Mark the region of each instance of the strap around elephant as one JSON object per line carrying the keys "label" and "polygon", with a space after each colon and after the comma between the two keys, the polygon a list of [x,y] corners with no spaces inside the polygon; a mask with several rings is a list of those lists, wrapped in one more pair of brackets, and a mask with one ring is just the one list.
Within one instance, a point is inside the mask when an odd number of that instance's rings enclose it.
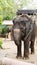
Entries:
{"label": "strap around elephant", "polygon": [[31,33],[33,29],[31,29],[24,39],[25,40],[28,38]]}

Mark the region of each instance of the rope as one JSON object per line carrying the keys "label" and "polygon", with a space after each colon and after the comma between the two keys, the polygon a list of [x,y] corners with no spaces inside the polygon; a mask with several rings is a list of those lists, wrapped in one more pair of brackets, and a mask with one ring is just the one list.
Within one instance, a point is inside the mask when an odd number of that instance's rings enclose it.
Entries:
{"label": "rope", "polygon": [[27,39],[32,31],[32,28],[30,31],[24,39],[25,41]]}

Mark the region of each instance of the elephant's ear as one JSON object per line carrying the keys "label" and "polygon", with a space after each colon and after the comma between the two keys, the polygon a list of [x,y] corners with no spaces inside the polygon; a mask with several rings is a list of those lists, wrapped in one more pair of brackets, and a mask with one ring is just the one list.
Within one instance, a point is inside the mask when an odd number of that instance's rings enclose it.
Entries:
{"label": "elephant's ear", "polygon": [[16,18],[17,17],[14,17],[12,21],[14,25]]}
{"label": "elephant's ear", "polygon": [[13,25],[15,22],[15,17],[13,20]]}
{"label": "elephant's ear", "polygon": [[14,18],[12,22],[13,22],[14,25]]}

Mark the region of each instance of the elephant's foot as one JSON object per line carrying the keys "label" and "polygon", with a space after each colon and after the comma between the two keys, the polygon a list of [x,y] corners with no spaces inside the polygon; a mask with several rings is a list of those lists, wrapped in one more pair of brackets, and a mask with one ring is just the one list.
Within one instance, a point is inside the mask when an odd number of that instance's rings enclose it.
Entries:
{"label": "elephant's foot", "polygon": [[21,56],[16,56],[17,59],[21,59],[23,57]]}
{"label": "elephant's foot", "polygon": [[25,60],[29,59],[29,57],[25,57]]}
{"label": "elephant's foot", "polygon": [[30,58],[27,56],[28,57],[25,56],[22,58],[26,60]]}
{"label": "elephant's foot", "polygon": [[31,54],[34,54],[36,52],[31,52]]}
{"label": "elephant's foot", "polygon": [[22,59],[25,59],[25,57],[22,57]]}
{"label": "elephant's foot", "polygon": [[35,53],[34,50],[31,50],[31,54],[34,54]]}
{"label": "elephant's foot", "polygon": [[18,59],[18,56],[15,57]]}
{"label": "elephant's foot", "polygon": [[23,56],[23,59],[27,59],[25,60],[29,59],[29,56],[25,56],[27,55]]}

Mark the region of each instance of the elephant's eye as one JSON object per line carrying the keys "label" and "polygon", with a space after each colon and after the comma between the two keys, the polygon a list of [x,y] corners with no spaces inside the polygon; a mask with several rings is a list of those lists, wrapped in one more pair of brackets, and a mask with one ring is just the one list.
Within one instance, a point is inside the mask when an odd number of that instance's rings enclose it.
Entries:
{"label": "elephant's eye", "polygon": [[22,20],[21,22],[23,22]]}
{"label": "elephant's eye", "polygon": [[21,21],[21,23],[25,23],[25,21]]}

